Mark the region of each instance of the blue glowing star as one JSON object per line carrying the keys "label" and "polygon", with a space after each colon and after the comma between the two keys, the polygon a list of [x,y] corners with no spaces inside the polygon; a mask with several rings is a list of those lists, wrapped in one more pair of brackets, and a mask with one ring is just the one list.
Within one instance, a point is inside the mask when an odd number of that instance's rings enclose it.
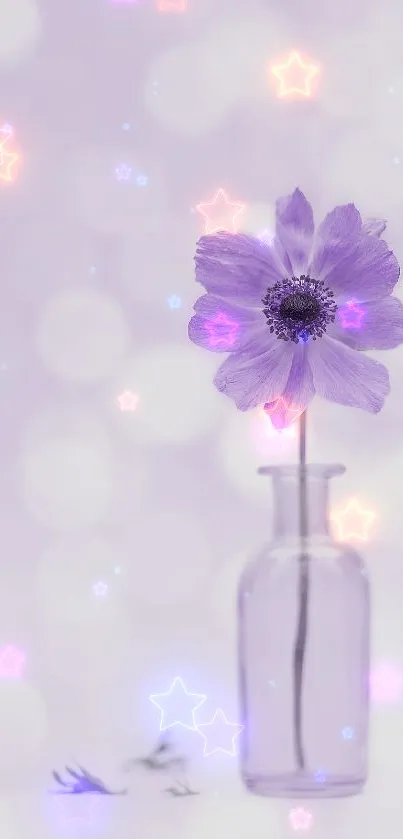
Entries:
{"label": "blue glowing star", "polygon": [[180,297],[176,295],[171,295],[168,299],[168,304],[171,310],[172,309],[178,309],[182,306],[181,305],[182,302]]}
{"label": "blue glowing star", "polygon": [[144,175],[141,174],[136,177],[136,185],[140,187],[146,186],[148,183],[148,177],[145,175]]}
{"label": "blue glowing star", "polygon": [[319,784],[324,784],[326,781],[326,776],[327,778],[325,771],[321,768],[320,768],[314,772],[314,780]]}
{"label": "blue glowing star", "polygon": [[126,181],[126,182],[130,180],[132,175],[132,168],[125,163],[121,163],[116,167],[115,172],[116,176],[119,181]]}
{"label": "blue glowing star", "polygon": [[122,128],[125,132],[126,131],[130,130],[130,123],[126,122],[125,122],[122,124]]}
{"label": "blue glowing star", "polygon": [[342,736],[344,740],[352,740],[354,735],[354,731],[352,727],[347,726],[342,729]]}

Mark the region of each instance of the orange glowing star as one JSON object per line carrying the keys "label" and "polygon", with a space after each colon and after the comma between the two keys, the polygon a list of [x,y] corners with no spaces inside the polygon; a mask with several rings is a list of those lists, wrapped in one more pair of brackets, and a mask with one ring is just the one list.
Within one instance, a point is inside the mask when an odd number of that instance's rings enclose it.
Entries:
{"label": "orange glowing star", "polygon": [[157,9],[162,12],[182,13],[187,10],[187,0],[158,0]]}
{"label": "orange glowing star", "polygon": [[4,145],[7,140],[0,139],[0,181],[11,182],[14,180],[13,166],[17,163],[19,159],[19,155],[16,153],[8,152],[4,150]]}
{"label": "orange glowing star", "polygon": [[119,407],[122,412],[131,412],[135,411],[138,405],[139,400],[138,396],[134,393],[130,391],[125,391],[121,394],[120,394],[117,400],[119,404]]}
{"label": "orange glowing star", "polygon": [[298,52],[292,52],[284,64],[275,65],[271,67],[271,73],[280,81],[280,85],[277,94],[279,98],[295,94],[305,97],[310,97],[312,92],[311,85],[311,81],[319,72],[319,67],[312,64],[305,63]]}
{"label": "orange glowing star", "polygon": [[220,188],[216,193],[212,201],[197,205],[196,210],[205,218],[205,234],[211,234],[218,231],[225,231],[233,233],[237,233],[237,218],[245,209],[245,205],[230,201],[224,190]]}
{"label": "orange glowing star", "polygon": [[330,518],[335,524],[337,532],[337,536],[340,541],[354,540],[361,541],[368,541],[368,532],[375,518],[375,513],[371,511],[363,509],[356,499],[351,499],[343,510],[333,513]]}

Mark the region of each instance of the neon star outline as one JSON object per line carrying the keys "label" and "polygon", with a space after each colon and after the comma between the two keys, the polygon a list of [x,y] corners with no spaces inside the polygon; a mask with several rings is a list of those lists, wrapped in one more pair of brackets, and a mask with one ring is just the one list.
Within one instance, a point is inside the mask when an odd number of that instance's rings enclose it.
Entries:
{"label": "neon star outline", "polygon": [[[362,324],[362,320],[365,314],[365,312],[360,306],[357,300],[352,299],[352,300],[347,301],[345,305],[341,307],[338,314],[343,328],[359,329]],[[349,320],[349,314],[356,316],[356,320]]]}
{"label": "neon star outline", "polygon": [[295,408],[287,404],[286,400],[281,396],[276,398],[273,402],[267,403],[264,404],[262,409],[267,417],[271,420],[271,415],[282,405],[285,412],[290,414],[291,418],[289,423],[287,427],[293,424],[299,417],[303,412],[303,408]]}
{"label": "neon star outline", "polygon": [[301,807],[289,811],[289,819],[292,826],[294,830],[308,830],[312,826],[313,818],[312,813],[308,811]]}
{"label": "neon star outline", "polygon": [[93,590],[94,594],[98,597],[105,597],[107,593],[108,589],[108,588],[107,584],[103,581],[98,581],[95,585],[94,583]]}
{"label": "neon star outline", "polygon": [[[224,190],[225,189],[219,188],[210,202],[206,202],[196,205],[196,211],[200,213],[205,219],[205,234],[209,235],[219,231],[223,231],[233,233],[237,233],[236,224],[236,219],[246,209],[246,205],[231,201]],[[235,208],[231,218],[232,230],[226,230],[222,225],[214,226],[211,222],[209,212],[205,212],[205,208],[216,207],[222,199],[222,201],[224,206]]]}
{"label": "neon star outline", "polygon": [[[330,519],[336,523],[336,527],[338,532],[337,536],[340,541],[346,541],[349,539],[356,539],[360,541],[368,541],[368,531],[375,518],[375,513],[371,511],[362,508],[357,499],[351,498],[347,503],[344,509],[336,512],[332,512]],[[350,530],[351,525],[345,520],[351,511],[355,511],[361,519],[361,534],[355,527]]]}
{"label": "neon star outline", "polygon": [[[203,753],[205,757],[209,756],[218,752],[222,752],[230,756],[236,756],[236,749],[235,740],[244,728],[243,725],[236,723],[232,723],[228,721],[222,709],[218,708],[210,722],[201,724],[197,728],[198,733],[204,738],[204,748]],[[204,734],[200,729],[212,727],[219,716],[221,720],[228,727],[237,729],[231,739],[232,746],[231,751],[229,751],[221,746],[210,749],[208,745],[208,735]]]}
{"label": "neon star outline", "polygon": [[117,397],[117,401],[122,412],[131,412],[135,411],[138,405],[139,398],[136,394],[129,390],[125,390]]}
{"label": "neon star outline", "polygon": [[[182,679],[177,676],[174,679],[168,691],[163,693],[153,694],[149,696],[150,701],[158,708],[161,713],[160,726],[160,731],[164,731],[177,725],[192,731],[197,730],[197,725],[195,719],[195,713],[207,699],[206,695],[195,693],[188,691]],[[188,697],[194,697],[201,700],[195,704],[191,712],[193,724],[190,726],[180,720],[176,720],[168,725],[164,725],[164,715],[166,712],[164,707],[157,700],[160,698],[171,696],[177,684],[179,684],[183,693]]]}
{"label": "neon star outline", "polygon": [[[214,319],[208,319],[205,324],[205,327],[209,334],[209,347],[215,347],[219,346],[224,348],[233,346],[235,342],[239,325],[236,321],[234,321],[222,312],[214,315]],[[226,334],[215,333],[215,327],[220,326],[228,327]]]}
{"label": "neon star outline", "polygon": [[[305,63],[297,50],[290,53],[286,63],[271,66],[271,72],[281,83],[276,95],[280,98],[294,94],[298,94],[308,98],[311,96],[312,92],[310,85],[311,80],[319,73],[319,67],[315,65]],[[304,82],[304,87],[292,87],[288,88],[286,82],[286,74],[290,69],[298,65],[300,69],[305,71]]]}

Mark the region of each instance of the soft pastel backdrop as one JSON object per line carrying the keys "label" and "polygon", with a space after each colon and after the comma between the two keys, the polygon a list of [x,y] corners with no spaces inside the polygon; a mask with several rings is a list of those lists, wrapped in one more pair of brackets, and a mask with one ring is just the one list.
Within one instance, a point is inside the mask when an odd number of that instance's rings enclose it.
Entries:
{"label": "soft pastel backdrop", "polygon": [[[186,327],[197,293],[191,258],[207,220],[197,205],[212,201],[219,189],[244,208],[234,220],[238,229],[271,238],[275,198],[299,186],[312,201],[318,218],[335,204],[353,200],[364,215],[388,218],[388,241],[403,260],[403,107],[402,8],[399,2],[215,0],[0,0],[0,219],[1,280],[0,335],[0,502],[1,580],[0,591],[0,836],[9,839],[112,837],[119,839],[287,838],[294,830],[324,839],[397,834],[403,813],[399,782],[403,771],[402,588],[403,348],[384,355],[392,377],[392,393],[382,413],[376,417],[316,401],[309,415],[309,459],[346,464],[346,476],[333,482],[332,511],[337,517],[354,498],[358,505],[339,519],[334,536],[358,540],[368,559],[374,590],[371,775],[365,796],[350,801],[302,802],[307,818],[292,820],[294,804],[248,797],[238,782],[236,756],[220,751],[204,756],[202,732],[173,726],[174,743],[190,760],[187,781],[201,795],[179,798],[163,792],[176,778],[140,771],[124,774],[124,762],[151,749],[159,736],[160,714],[148,695],[167,691],[177,675],[190,691],[206,695],[197,723],[210,722],[219,707],[231,723],[237,723],[234,595],[245,555],[270,534],[271,494],[268,480],[255,475],[258,464],[295,460],[295,435],[273,433],[268,419],[257,412],[242,416],[211,384],[219,358],[189,344]],[[76,760],[114,787],[130,786],[126,798],[55,799],[50,772]],[[282,89],[272,67],[284,64],[295,49],[316,71],[306,89],[303,68],[294,94]],[[223,207],[215,223],[231,229],[234,212]]]}

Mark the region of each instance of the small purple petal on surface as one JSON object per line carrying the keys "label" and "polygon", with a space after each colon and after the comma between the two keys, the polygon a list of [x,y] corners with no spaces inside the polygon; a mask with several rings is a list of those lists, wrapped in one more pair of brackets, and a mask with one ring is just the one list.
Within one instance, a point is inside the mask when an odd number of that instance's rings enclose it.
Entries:
{"label": "small purple petal on surface", "polygon": [[243,305],[258,306],[267,288],[284,277],[284,269],[274,249],[261,240],[242,234],[220,233],[204,236],[199,240],[195,257],[196,269],[196,280],[202,284],[207,291]]}
{"label": "small purple petal on surface", "polygon": [[358,317],[355,325],[348,326],[354,323],[354,318],[340,316],[342,309],[338,311],[335,322],[328,327],[327,335],[344,343],[355,350],[392,349],[403,343],[403,303],[397,298],[390,296],[382,300],[358,304],[363,316]]}
{"label": "small purple petal on surface", "polygon": [[275,428],[280,429],[284,428],[296,421],[299,415],[304,412],[308,405],[315,395],[315,389],[313,383],[313,377],[309,364],[307,346],[299,344],[294,349],[294,354],[290,371],[286,385],[277,404],[269,412],[270,418]]}
{"label": "small purple petal on surface", "polygon": [[384,241],[373,236],[361,236],[353,253],[341,262],[326,276],[325,283],[335,294],[335,299],[338,304],[353,298],[364,301],[372,301],[379,300],[391,294],[399,278],[400,270],[397,259]]}
{"label": "small purple petal on surface", "polygon": [[363,220],[362,227],[362,232],[368,235],[376,236],[377,238],[381,237],[386,228],[387,224],[386,220],[382,219],[372,218],[368,218]]}
{"label": "small purple petal on surface", "polygon": [[282,392],[286,384],[290,370],[295,349],[295,344],[283,342],[273,338],[268,331],[268,341],[267,350],[262,352],[261,340],[254,340],[250,344],[247,352],[232,354],[220,367],[214,380],[217,389],[233,399],[238,409],[245,411],[277,399]]}
{"label": "small purple petal on surface", "polygon": [[361,234],[361,216],[353,204],[349,204],[336,207],[327,215],[319,227],[314,240],[312,261],[309,267],[309,273],[315,280],[325,280],[330,271],[349,255],[354,252],[357,241]]}
{"label": "small purple petal on surface", "polygon": [[191,318],[188,328],[188,334],[191,341],[196,344],[214,352],[236,352],[241,350],[251,339],[255,334],[260,328],[262,335],[262,344],[264,349],[264,341],[267,337],[268,330],[265,317],[260,309],[256,309],[242,307],[211,294],[206,294],[197,300],[194,307],[196,314]]}
{"label": "small purple petal on surface", "polygon": [[312,207],[300,190],[297,189],[289,196],[279,198],[276,203],[276,236],[280,245],[288,257],[291,268],[293,274],[298,275],[306,273],[307,267],[311,253],[314,230],[314,220]]}
{"label": "small purple petal on surface", "polygon": [[380,363],[362,354],[331,338],[325,336],[308,347],[309,361],[313,377],[313,384],[318,395],[330,401],[352,407],[357,407],[375,414],[382,408],[384,401],[390,390],[388,370]]}

